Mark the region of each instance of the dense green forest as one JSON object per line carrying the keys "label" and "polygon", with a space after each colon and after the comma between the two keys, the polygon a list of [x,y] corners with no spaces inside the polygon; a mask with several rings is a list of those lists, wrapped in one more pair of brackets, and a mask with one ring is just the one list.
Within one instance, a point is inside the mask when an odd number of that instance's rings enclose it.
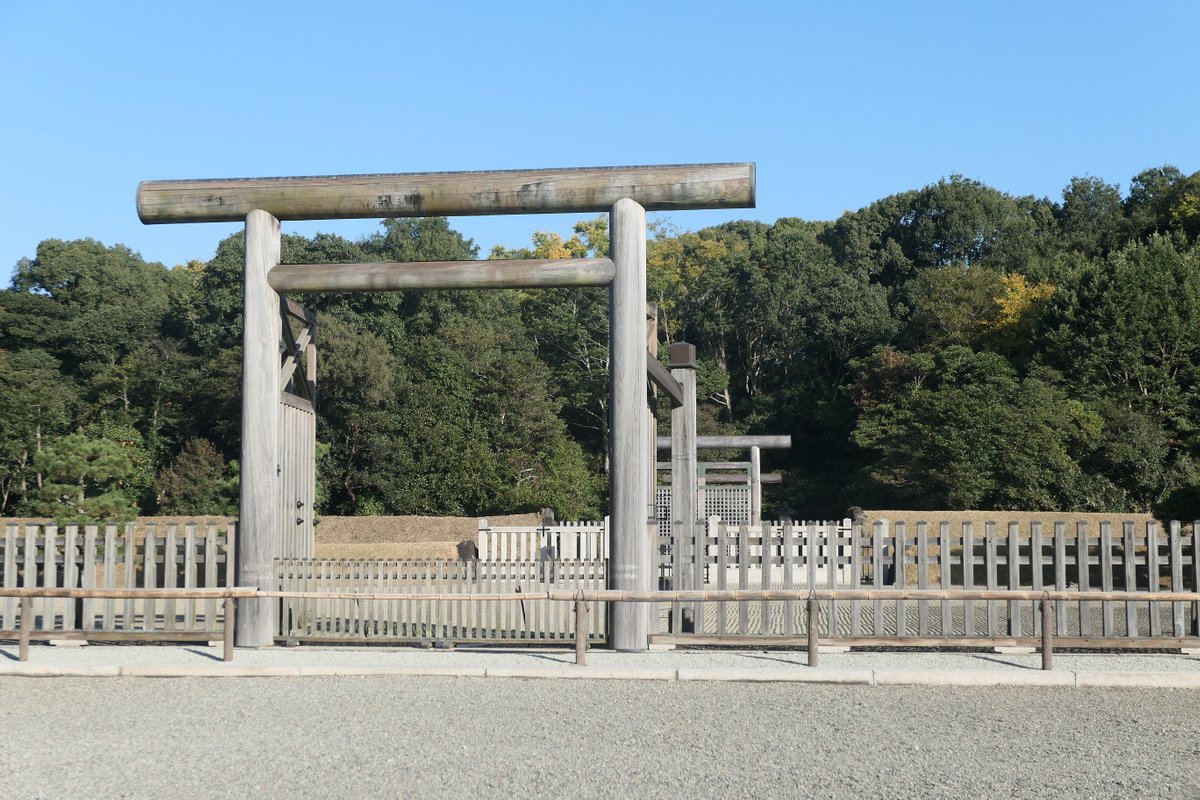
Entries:
{"label": "dense green forest", "polygon": [[[1191,516],[1200,510],[1200,179],[1168,165],[1133,176],[1126,191],[1092,177],[1072,179],[1059,200],[1012,196],[960,176],[894,195],[832,221],[733,222],[690,233],[659,225],[648,248],[649,299],[658,303],[661,341],[693,341],[700,355],[700,432],[790,433],[795,449],[769,454],[769,467],[785,474],[768,503],[786,501],[807,516],[839,514],[847,507],[1141,511]],[[606,504],[607,291],[585,290],[310,295],[296,299],[319,312],[319,504],[325,514],[485,514],[553,507],[562,518],[596,517]],[[88,240],[42,242],[0,295],[0,515],[119,518],[136,514],[235,513],[239,443],[242,234],[223,240],[212,259],[167,268],[123,247]],[[378,233],[354,242],[334,235],[284,236],[283,259],[287,263],[479,258],[478,248],[441,218],[384,220]],[[571,238],[536,233],[529,248],[494,249],[492,257],[567,257],[607,253],[607,218],[580,220]]]}

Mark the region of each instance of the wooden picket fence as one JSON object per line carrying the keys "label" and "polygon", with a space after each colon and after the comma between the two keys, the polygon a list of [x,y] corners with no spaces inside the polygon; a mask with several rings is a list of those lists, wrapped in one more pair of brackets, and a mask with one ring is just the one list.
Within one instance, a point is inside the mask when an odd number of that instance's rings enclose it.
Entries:
{"label": "wooden picket fence", "polygon": [[551,559],[587,561],[607,559],[608,555],[608,517],[601,521],[558,522],[549,526],[491,526],[486,518],[479,519],[477,536],[478,558],[485,561],[521,561]]}
{"label": "wooden picket fence", "polygon": [[[473,601],[446,601],[411,599],[378,600],[366,599],[282,598],[278,638],[308,641],[392,641],[542,643],[573,641],[575,633],[571,610],[565,604],[545,600]],[[309,559],[276,561],[279,591],[372,594],[428,593],[445,594],[544,593],[548,591],[600,590],[606,588],[606,562],[602,560],[534,560],[512,561],[459,560],[331,560]],[[603,642],[606,634],[606,613],[602,604],[590,616],[588,641]]]}
{"label": "wooden picket fence", "polygon": [[[159,525],[7,525],[0,540],[0,587],[54,587],[90,589],[213,589],[234,586],[233,569],[236,525],[183,523]],[[72,599],[40,597],[33,602],[33,630],[42,634],[82,632],[95,639],[133,639],[166,633],[182,639],[218,638],[223,626],[224,605],[216,599]],[[0,600],[0,635],[12,634],[20,628],[20,604],[12,597]]]}
{"label": "wooden picket fence", "polygon": [[[715,517],[697,530],[698,547],[684,541],[675,571],[681,582],[663,588],[768,589],[867,589],[1186,592],[1200,587],[1200,523],[1145,524],[1077,523],[1071,530],[1065,522],[1032,523],[1025,534],[1018,523],[952,526],[946,522],[909,526],[878,521],[867,530],[825,522],[728,526]],[[1042,625],[1033,601],[904,599],[877,598],[871,601],[824,599],[819,622],[825,634],[853,642],[901,644],[924,637],[967,641],[1038,636]],[[1054,601],[1057,636],[1082,642],[1111,641],[1116,646],[1197,646],[1199,607],[1193,602],[1059,601]],[[746,638],[785,639],[807,632],[803,602],[764,601],[760,603],[660,603],[658,639],[718,643]]]}

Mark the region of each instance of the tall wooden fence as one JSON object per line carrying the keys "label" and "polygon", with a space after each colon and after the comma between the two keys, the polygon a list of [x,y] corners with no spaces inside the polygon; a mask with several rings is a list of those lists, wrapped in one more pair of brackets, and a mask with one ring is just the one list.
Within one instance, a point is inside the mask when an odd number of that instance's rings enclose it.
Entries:
{"label": "tall wooden fence", "polygon": [[486,518],[480,519],[477,536],[478,557],[485,561],[515,561],[553,559],[588,561],[608,558],[608,517],[600,522],[558,522],[549,526],[491,526]]}
{"label": "tall wooden fence", "polygon": [[[574,640],[574,620],[569,605],[545,600],[495,601],[375,600],[359,599],[286,598],[281,601],[279,638],[312,641],[422,641],[554,643]],[[602,560],[534,560],[510,561],[460,560],[332,560],[309,559],[276,561],[279,591],[370,594],[403,593],[478,594],[589,590],[606,589],[606,562]],[[588,638],[592,642],[604,641],[607,621],[604,603],[590,612]]]}
{"label": "tall wooden fence", "polygon": [[[1195,591],[1200,582],[1200,524],[1100,523],[1033,522],[1024,529],[1018,523],[890,525],[881,520],[867,529],[827,523],[765,524],[761,526],[729,526],[714,518],[697,534],[703,545],[685,554],[682,568],[700,574],[694,588],[739,589],[1002,589],[1076,591]],[[1041,622],[1033,601],[879,600],[822,601],[819,623],[827,634],[849,639],[901,641],[906,638],[1019,638],[1039,635]],[[1124,645],[1194,643],[1200,611],[1195,603],[1079,602],[1055,601],[1056,636],[1084,640],[1122,640]],[[806,632],[803,603],[766,601],[759,603],[660,603],[660,632],[678,638],[790,637]]]}
{"label": "tall wooden fence", "polygon": [[[0,541],[0,587],[149,588],[213,588],[234,586],[233,559],[236,525],[182,523],[161,525],[6,525]],[[223,604],[216,599],[162,600],[37,598],[32,605],[34,632],[85,632],[95,639],[137,638],[138,633],[177,633],[181,639],[202,638],[222,630]],[[20,605],[14,598],[0,599],[0,634],[14,633],[20,627]]]}
{"label": "tall wooden fence", "polygon": [[[747,486],[713,486],[701,485],[697,492],[697,504],[698,512],[705,520],[715,516],[733,524],[748,524],[751,520],[751,491],[747,475]],[[670,535],[669,529],[671,524],[671,490],[669,486],[656,488],[656,519],[658,524],[660,537],[664,542]]]}

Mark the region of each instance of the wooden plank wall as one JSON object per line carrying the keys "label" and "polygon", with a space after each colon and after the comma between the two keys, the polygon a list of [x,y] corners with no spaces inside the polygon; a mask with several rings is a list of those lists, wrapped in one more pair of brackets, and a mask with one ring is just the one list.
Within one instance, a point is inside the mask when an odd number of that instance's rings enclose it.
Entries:
{"label": "wooden plank wall", "polygon": [[[234,585],[232,556],[237,526],[182,522],[162,525],[6,525],[0,541],[0,586],[108,588],[212,588]],[[190,633],[221,631],[223,604],[216,601],[131,600],[82,600],[38,598],[33,601],[34,631],[125,633],[148,631]],[[0,634],[19,630],[19,604],[7,599],[0,601]]]}
{"label": "wooden plank wall", "polygon": [[[569,603],[542,600],[512,601],[352,600],[347,599],[283,598],[278,637],[314,641],[427,641],[544,643],[574,641],[574,621]],[[608,588],[605,560],[346,560],[292,559],[276,561],[280,591],[378,593],[440,593],[463,594],[560,591],[578,589],[595,590]],[[589,613],[589,642],[604,642],[607,626],[605,604],[596,603]]]}
{"label": "wooden plank wall", "polygon": [[315,414],[293,402],[282,402],[280,406],[281,490],[281,527],[276,552],[288,558],[312,558],[315,548],[314,520],[315,510]]}
{"label": "wooden plank wall", "polygon": [[[703,567],[703,586],[719,589],[774,589],[831,588],[964,589],[1193,591],[1200,583],[1200,524],[1136,524],[1034,523],[1024,531],[1016,522],[990,522],[980,528],[969,523],[923,522],[910,526],[879,521],[866,530],[843,521],[732,526],[712,517],[698,558]],[[908,638],[951,637],[1021,638],[1041,635],[1041,619],[1034,601],[918,601],[881,599],[870,601],[821,601],[819,622],[823,636]],[[1199,636],[1197,603],[1056,602],[1056,636],[1083,639],[1169,640]],[[660,632],[682,637],[795,637],[808,633],[804,603],[766,601],[751,603],[714,602],[689,604],[696,621],[691,628],[678,603],[662,604]],[[686,545],[673,557],[672,573],[692,567]]]}

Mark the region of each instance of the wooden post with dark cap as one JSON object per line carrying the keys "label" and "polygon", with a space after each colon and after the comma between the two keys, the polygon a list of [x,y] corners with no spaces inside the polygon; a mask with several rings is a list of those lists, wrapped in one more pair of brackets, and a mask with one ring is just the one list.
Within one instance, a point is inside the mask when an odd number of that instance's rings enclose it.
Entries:
{"label": "wooden post with dark cap", "polygon": [[[697,501],[696,400],[696,351],[694,345],[686,342],[675,342],[670,347],[670,373],[683,389],[682,404],[671,410],[671,523],[673,545],[681,554],[692,553],[699,560],[703,555],[698,524]],[[691,567],[686,559],[676,557],[673,562],[682,567],[675,576],[676,587],[681,589],[702,588],[695,584],[696,567]],[[684,609],[680,612],[692,620],[691,627],[695,631],[693,609]]]}

